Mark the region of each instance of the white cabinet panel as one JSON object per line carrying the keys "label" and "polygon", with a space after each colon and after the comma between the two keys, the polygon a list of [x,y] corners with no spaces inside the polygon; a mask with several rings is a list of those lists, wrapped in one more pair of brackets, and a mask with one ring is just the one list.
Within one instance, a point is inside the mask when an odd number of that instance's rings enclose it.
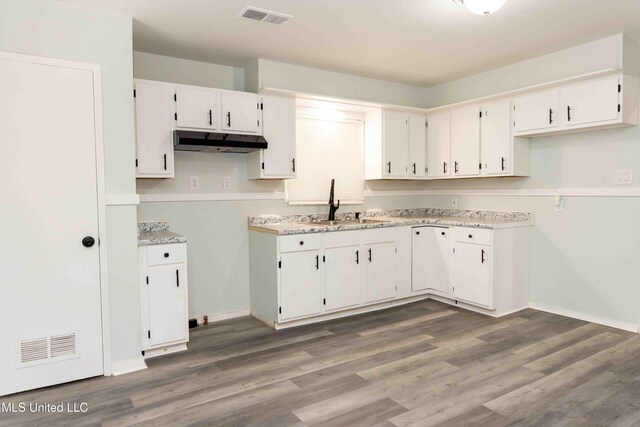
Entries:
{"label": "white cabinet panel", "polygon": [[479,106],[472,106],[468,107],[460,108],[451,111],[451,159],[453,163],[453,171],[455,176],[469,176],[478,175],[480,171],[479,167],[480,157],[480,110]]}
{"label": "white cabinet panel", "polygon": [[446,177],[451,175],[451,167],[450,163],[451,151],[451,127],[450,114],[448,111],[440,113],[429,115],[427,119],[426,157],[427,169],[427,176],[432,177]]}
{"label": "white cabinet panel", "polygon": [[322,282],[321,267],[322,269],[321,254],[319,250],[293,252],[281,254],[280,283],[280,319],[288,319],[316,314],[320,313],[323,309]]}
{"label": "white cabinet panel", "polygon": [[409,154],[408,175],[411,177],[425,177],[426,157],[426,116],[415,114],[411,114],[409,117]]}
{"label": "white cabinet panel", "polygon": [[359,245],[325,249],[324,279],[325,287],[326,310],[332,310],[359,305],[362,301],[362,249]]}
{"label": "white cabinet panel", "polygon": [[295,98],[268,96],[262,97],[263,109],[263,134],[268,144],[268,148],[263,151],[263,159],[264,166],[263,173],[265,177],[279,177],[294,178],[296,175],[295,169],[296,147],[296,109]]}
{"label": "white cabinet panel", "polygon": [[260,133],[262,129],[260,122],[261,110],[259,109],[260,99],[258,95],[240,92],[222,92],[221,97],[222,121],[222,129],[232,131],[254,133]]}
{"label": "white cabinet panel", "polygon": [[453,257],[452,276],[453,294],[454,298],[470,303],[492,308],[491,297],[492,291],[490,277],[490,246],[479,245],[475,244],[457,242],[455,245],[455,251]]}
{"label": "white cabinet panel", "polygon": [[427,290],[437,291],[441,295],[449,295],[450,291],[449,266],[449,229],[437,227],[414,227],[412,230],[412,292]]}
{"label": "white cabinet panel", "polygon": [[618,107],[620,102],[618,89],[619,81],[619,77],[615,75],[572,84],[561,87],[560,92],[562,123],[564,126],[572,126],[581,125],[603,121],[612,121],[617,119],[619,115]]}
{"label": "white cabinet panel", "polygon": [[383,118],[384,166],[385,176],[394,177],[403,177],[407,175],[408,150],[409,132],[408,125],[409,115],[406,113],[391,111],[383,111]]}
{"label": "white cabinet panel", "polygon": [[136,82],[135,89],[136,93],[135,104],[136,137],[137,157],[137,176],[142,178],[146,177],[153,178],[174,177],[173,157],[172,125],[173,117],[173,89],[166,85],[141,82]]}
{"label": "white cabinet panel", "polygon": [[364,298],[366,303],[378,301],[392,298],[396,295],[395,277],[394,273],[395,263],[395,242],[387,242],[383,243],[370,244],[363,246],[365,258],[364,263]]}
{"label": "white cabinet panel", "polygon": [[217,105],[218,93],[213,90],[196,88],[178,87],[176,90],[176,99],[177,127],[195,128],[202,129],[216,129],[219,113]]}
{"label": "white cabinet panel", "polygon": [[559,122],[559,113],[558,109],[559,101],[559,90],[555,88],[525,95],[515,98],[513,102],[514,106],[514,120],[515,124],[514,131],[519,132],[534,131],[547,129],[557,127]]}
{"label": "white cabinet panel", "polygon": [[481,130],[481,159],[484,167],[483,170],[485,174],[490,175],[510,174],[512,170],[512,154],[513,140],[511,132],[512,125],[511,118],[511,104],[509,99],[503,99],[484,104],[482,107]]}
{"label": "white cabinet panel", "polygon": [[149,339],[151,346],[179,341],[186,341],[188,337],[188,316],[186,310],[186,272],[183,264],[149,268],[148,278],[149,280],[148,289],[149,317]]}

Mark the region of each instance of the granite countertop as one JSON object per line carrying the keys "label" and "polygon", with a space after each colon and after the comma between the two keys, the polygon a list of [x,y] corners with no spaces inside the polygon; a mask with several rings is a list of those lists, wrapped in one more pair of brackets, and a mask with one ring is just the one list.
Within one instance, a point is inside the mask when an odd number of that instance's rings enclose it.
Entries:
{"label": "granite countertop", "polygon": [[146,221],[138,223],[138,246],[146,246],[179,243],[183,243],[187,242],[186,236],[178,234],[169,230],[169,224],[165,221]]}
{"label": "granite countertop", "polygon": [[[314,223],[328,218],[326,214],[291,215],[283,216],[274,215],[249,217],[249,226],[250,230],[280,235],[315,233],[391,227],[402,226],[429,225],[457,226],[495,229],[532,226],[532,214],[523,212],[484,211],[450,209],[418,208],[420,209],[368,210],[360,218],[377,220],[382,222],[358,223],[344,223],[333,225],[326,225]],[[344,213],[335,217],[340,220],[351,220],[355,218],[354,213]]]}

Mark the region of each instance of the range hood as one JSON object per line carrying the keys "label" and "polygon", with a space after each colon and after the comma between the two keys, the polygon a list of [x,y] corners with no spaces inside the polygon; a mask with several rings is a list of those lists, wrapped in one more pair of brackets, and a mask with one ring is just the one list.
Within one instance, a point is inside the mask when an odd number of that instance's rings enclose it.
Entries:
{"label": "range hood", "polygon": [[175,130],[173,135],[174,139],[174,150],[179,151],[223,152],[238,153],[246,153],[267,148],[268,144],[264,137],[259,135],[252,135],[232,134],[220,132],[191,131]]}

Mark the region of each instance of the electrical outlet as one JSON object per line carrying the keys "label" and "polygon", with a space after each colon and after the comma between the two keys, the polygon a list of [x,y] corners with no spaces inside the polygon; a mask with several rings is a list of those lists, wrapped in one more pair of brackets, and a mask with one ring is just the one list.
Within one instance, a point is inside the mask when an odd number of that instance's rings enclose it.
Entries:
{"label": "electrical outlet", "polygon": [[631,170],[619,170],[615,172],[615,184],[618,185],[627,185],[632,184],[633,181],[632,172]]}
{"label": "electrical outlet", "polygon": [[224,176],[223,179],[223,186],[224,190],[228,190],[226,191],[232,190],[233,185],[231,176]]}
{"label": "electrical outlet", "polygon": [[190,176],[189,183],[189,187],[190,191],[195,191],[199,190],[200,181],[199,180],[199,176]]}
{"label": "electrical outlet", "polygon": [[452,198],[451,203],[451,204],[453,208],[457,208],[458,206],[458,199],[456,198]]}

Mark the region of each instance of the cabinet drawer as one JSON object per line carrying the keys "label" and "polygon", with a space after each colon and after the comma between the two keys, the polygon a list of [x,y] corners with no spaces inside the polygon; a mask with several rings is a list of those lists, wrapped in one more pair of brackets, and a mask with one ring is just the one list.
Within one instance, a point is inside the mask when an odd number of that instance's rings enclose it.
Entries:
{"label": "cabinet drawer", "polygon": [[309,250],[316,250],[321,248],[322,244],[322,233],[316,233],[312,234],[301,234],[279,237],[279,252],[291,252]]}
{"label": "cabinet drawer", "polygon": [[367,244],[389,242],[395,242],[397,238],[398,227],[390,227],[386,228],[368,229],[362,230],[362,243]]}
{"label": "cabinet drawer", "polygon": [[151,266],[171,264],[180,263],[184,263],[186,260],[186,244],[168,244],[166,245],[157,245],[148,247],[148,265]]}
{"label": "cabinet drawer", "polygon": [[324,248],[335,248],[360,245],[361,239],[361,234],[360,230],[356,230],[352,231],[332,232],[324,233]]}
{"label": "cabinet drawer", "polygon": [[472,243],[486,245],[491,245],[492,230],[487,229],[464,227],[458,227],[454,228],[452,234],[455,240],[461,242]]}

